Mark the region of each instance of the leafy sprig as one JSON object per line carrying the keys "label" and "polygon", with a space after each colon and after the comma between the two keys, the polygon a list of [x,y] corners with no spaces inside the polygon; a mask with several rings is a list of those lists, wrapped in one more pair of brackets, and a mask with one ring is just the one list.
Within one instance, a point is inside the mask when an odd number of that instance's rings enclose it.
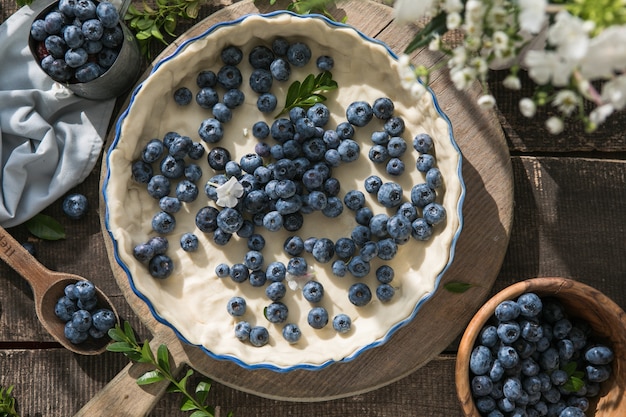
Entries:
{"label": "leafy sprig", "polygon": [[57,240],[64,239],[66,236],[64,228],[57,220],[50,216],[39,213],[24,223],[30,233],[39,238],[45,240]]}
{"label": "leafy sprig", "polygon": [[0,417],[20,417],[15,408],[15,398],[11,395],[14,387],[13,384],[7,388],[0,387]]}
{"label": "leafy sprig", "polygon": [[197,19],[200,8],[207,0],[156,0],[156,7],[154,8],[147,4],[144,0],[141,10],[131,4],[128,9],[123,19],[128,22],[128,26],[134,31],[142,52],[145,56],[149,57],[150,53],[150,46],[153,41],[157,41],[167,45],[166,36],[176,37],[175,31],[180,19]]}
{"label": "leafy sprig", "polygon": [[[216,409],[206,403],[211,384],[207,379],[199,382],[192,394],[187,388],[189,378],[193,375],[194,371],[190,368],[179,381],[172,372],[172,364],[169,351],[163,343],[158,348],[155,356],[147,340],[141,344],[137,341],[134,331],[128,322],[124,322],[122,329],[119,324],[109,330],[108,334],[114,342],[108,345],[107,350],[114,352],[121,352],[133,361],[152,365],[154,369],[146,372],[137,379],[137,385],[147,385],[163,381],[169,381],[167,392],[183,394],[183,400],[179,408],[183,411],[192,411],[191,417],[215,417]],[[229,417],[233,413],[227,413]]]}
{"label": "leafy sprig", "polygon": [[585,374],[581,371],[577,369],[577,362],[568,362],[562,369],[567,373],[568,377],[567,382],[563,386],[564,389],[570,392],[578,392],[585,384],[583,379]]}
{"label": "leafy sprig", "polygon": [[310,73],[302,82],[298,81],[294,81],[289,87],[286,98],[285,106],[276,117],[278,117],[289,112],[292,108],[297,107],[307,108],[312,106],[317,103],[320,103],[328,99],[321,93],[325,93],[337,89],[338,85],[336,81],[332,79],[332,74],[328,71],[324,71],[316,76]]}

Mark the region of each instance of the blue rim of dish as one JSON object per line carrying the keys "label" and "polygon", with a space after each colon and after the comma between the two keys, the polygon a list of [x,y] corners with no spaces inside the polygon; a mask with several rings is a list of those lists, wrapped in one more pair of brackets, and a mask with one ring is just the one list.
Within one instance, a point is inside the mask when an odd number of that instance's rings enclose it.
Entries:
{"label": "blue rim of dish", "polygon": [[[414,319],[423,304],[429,300],[439,288],[442,278],[453,262],[458,239],[463,228],[462,208],[466,193],[466,188],[462,175],[462,153],[453,136],[452,124],[447,116],[441,109],[433,91],[427,86],[427,90],[431,96],[437,113],[444,119],[448,126],[450,143],[459,155],[459,161],[457,167],[457,173],[461,187],[461,191],[457,205],[458,227],[452,239],[448,261],[442,271],[437,275],[433,290],[424,295],[416,304],[411,314],[391,327],[383,337],[367,345],[360,347],[351,354],[339,360],[331,359],[319,364],[302,363],[290,366],[280,366],[270,363],[249,364],[234,356],[225,354],[215,354],[203,346],[191,343],[178,331],[176,327],[158,314],[150,300],[140,291],[136,287],[131,274],[128,268],[118,255],[118,244],[109,227],[109,205],[106,191],[110,176],[109,160],[111,152],[115,149],[120,137],[122,123],[127,116],[137,94],[143,86],[144,81],[133,90],[128,106],[117,121],[115,138],[107,152],[107,168],[103,182],[102,191],[105,207],[105,227],[113,245],[114,257],[117,263],[126,273],[131,288],[136,295],[146,303],[153,316],[157,321],[173,330],[177,337],[188,345],[199,348],[213,359],[231,361],[246,369],[252,370],[263,369],[283,373],[295,370],[320,370],[334,363],[347,362],[352,361],[364,352],[387,343],[396,332]],[[301,15],[285,10],[280,10],[264,14],[247,14],[237,19],[218,23],[214,25],[201,34],[187,40],[179,45],[174,52],[157,63],[149,74],[156,72],[162,64],[177,56],[188,44],[205,37],[222,27],[235,25],[239,24],[251,16],[270,18],[282,15],[288,15],[301,19],[320,19],[331,27],[353,30],[357,34],[365,41],[381,45],[393,59],[397,60],[398,56],[383,42],[366,35],[352,26],[331,20],[324,16],[317,14]]]}

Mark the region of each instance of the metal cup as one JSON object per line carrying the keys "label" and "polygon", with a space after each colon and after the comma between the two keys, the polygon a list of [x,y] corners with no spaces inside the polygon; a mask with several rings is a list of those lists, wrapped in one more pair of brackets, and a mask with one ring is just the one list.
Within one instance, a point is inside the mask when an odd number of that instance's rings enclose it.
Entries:
{"label": "metal cup", "polygon": [[[112,66],[96,79],[85,83],[75,82],[68,82],[63,84],[76,95],[84,98],[96,100],[104,100],[118,97],[128,90],[135,84],[139,77],[142,65],[142,58],[137,40],[133,34],[121,20],[128,6],[128,1],[126,0],[119,7],[121,19],[119,23],[124,35],[124,41],[116,59]],[[49,11],[58,6],[58,1],[56,1],[44,9],[35,19],[43,18]],[[36,52],[37,42],[29,37],[29,45],[32,53],[39,65]]]}

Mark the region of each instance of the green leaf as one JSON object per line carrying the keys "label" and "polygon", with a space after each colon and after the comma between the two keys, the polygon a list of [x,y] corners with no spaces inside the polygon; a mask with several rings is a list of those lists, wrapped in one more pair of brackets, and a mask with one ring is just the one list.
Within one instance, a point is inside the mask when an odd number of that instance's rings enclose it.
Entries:
{"label": "green leaf", "polygon": [[190,417],[214,417],[213,414],[211,414],[201,410],[196,410],[198,411],[193,411],[195,412],[191,414]]}
{"label": "green leaf", "polygon": [[115,352],[119,352],[123,353],[127,352],[134,351],[134,350],[133,346],[132,346],[126,342],[122,341],[118,341],[110,344],[106,347],[107,351]]}
{"label": "green leaf", "polygon": [[125,321],[124,324],[124,333],[126,336],[129,342],[136,346],[138,346],[134,331],[129,322]]}
{"label": "green leaf", "polygon": [[137,384],[140,385],[147,385],[159,382],[165,380],[165,378],[163,374],[157,370],[153,370],[145,373],[137,379]]}
{"label": "green leaf", "polygon": [[198,410],[198,407],[196,406],[191,398],[185,398],[181,404],[180,409],[180,410],[185,411]]}
{"label": "green leaf", "polygon": [[316,76],[312,74],[307,75],[303,81],[295,81],[289,86],[284,107],[276,117],[286,113],[293,108],[298,106],[306,108],[310,107],[315,104],[327,100],[321,93],[333,90],[338,88],[338,84],[333,80],[331,72],[325,71]]}
{"label": "green leaf", "polygon": [[174,32],[177,26],[177,23],[176,16],[171,14],[166,17],[166,18],[163,26],[166,32],[171,36],[176,36]]}
{"label": "green leaf", "polygon": [[577,368],[577,363],[575,362],[569,362],[562,367],[562,370],[566,372],[568,376],[572,376],[576,370]]}
{"label": "green leaf", "polygon": [[460,294],[465,292],[472,287],[474,286],[470,283],[456,282],[445,283],[444,287],[447,291]]}
{"label": "green leaf", "polygon": [[[189,369],[186,373],[184,377],[178,382],[178,385],[184,388],[185,387],[186,387],[188,379],[194,373],[192,369]],[[175,388],[181,392],[183,392],[177,387]]]}
{"label": "green leaf", "polygon": [[115,341],[120,342],[126,341],[125,335],[118,325],[117,325],[113,328],[109,329],[107,333],[110,338]]}
{"label": "green leaf", "polygon": [[207,397],[211,387],[211,383],[207,381],[202,381],[198,383],[198,384],[195,391],[197,400],[202,404],[205,403]]}
{"label": "green leaf", "polygon": [[143,18],[137,19],[136,23],[138,31],[147,31],[153,26],[154,22],[154,21],[149,18],[144,16]]}
{"label": "green leaf", "polygon": [[447,30],[446,23],[447,13],[443,11],[428,22],[424,28],[420,30],[414,38],[404,50],[404,54],[409,54],[412,52],[429,44],[434,34],[444,34]]}
{"label": "green leaf", "polygon": [[162,344],[158,347],[157,354],[157,362],[160,368],[164,370],[165,372],[169,374],[170,373],[170,369],[169,352],[166,346],[167,345]]}
{"label": "green leaf", "polygon": [[154,355],[151,349],[148,341],[146,339],[143,344],[141,348],[142,359],[143,358],[145,362],[148,362],[155,363]]}
{"label": "green leaf", "polygon": [[585,384],[585,382],[580,378],[572,376],[569,379],[563,386],[564,389],[570,392],[576,392],[583,388]]}
{"label": "green leaf", "polygon": [[56,220],[50,216],[39,213],[24,223],[29,232],[40,239],[49,240],[57,240],[64,239],[66,236],[63,226]]}

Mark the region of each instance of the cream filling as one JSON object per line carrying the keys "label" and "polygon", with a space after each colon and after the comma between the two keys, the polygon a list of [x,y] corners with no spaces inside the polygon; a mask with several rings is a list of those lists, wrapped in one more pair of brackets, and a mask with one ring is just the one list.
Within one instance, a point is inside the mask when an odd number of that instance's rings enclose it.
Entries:
{"label": "cream filling", "polygon": [[[386,341],[392,328],[412,316],[418,305],[435,287],[436,279],[449,261],[452,242],[459,226],[458,207],[463,188],[458,171],[460,155],[451,142],[449,126],[437,111],[429,94],[416,102],[409,92],[400,87],[397,63],[382,45],[365,40],[353,29],[332,27],[320,19],[281,14],[269,18],[253,15],[234,25],[225,25],[190,43],[172,59],[166,59],[147,79],[136,94],[126,117],[122,120],[117,142],[109,155],[110,176],[106,188],[109,229],[117,243],[117,255],[128,270],[136,289],[150,301],[156,313],[179,331],[190,343],[203,346],[213,354],[233,358],[246,364],[285,368],[307,364],[318,365],[351,357],[373,344]],[[438,200],[447,209],[447,220],[435,228],[435,233],[427,243],[412,239],[400,247],[392,262],[396,292],[392,301],[382,304],[375,297],[377,282],[373,271],[383,263],[379,258],[372,261],[372,273],[358,280],[349,275],[339,279],[331,273],[331,264],[318,264],[309,253],[304,255],[315,270],[315,279],[323,284],[326,293],[320,304],[329,312],[329,325],[317,331],[307,324],[307,313],[312,306],[299,292],[288,289],[283,301],[289,309],[288,323],[298,323],[303,335],[297,344],[289,344],[282,337],[282,324],[270,324],[262,314],[269,302],[264,289],[216,277],[214,270],[219,263],[235,264],[242,261],[247,249],[245,240],[234,236],[225,248],[214,244],[211,235],[205,235],[196,228],[193,218],[200,207],[215,204],[204,196],[204,184],[215,173],[202,157],[203,177],[199,182],[200,197],[176,215],[177,227],[168,237],[175,270],[166,280],[155,279],[132,256],[133,247],[155,235],[151,228],[151,219],[158,210],[158,202],[149,196],[143,184],[131,180],[131,164],[148,141],[172,130],[201,142],[197,132],[202,120],[211,117],[211,112],[194,104],[182,108],[173,101],[172,94],[177,87],[186,86],[196,92],[195,77],[202,70],[218,70],[221,65],[220,50],[229,45],[236,45],[244,51],[244,62],[239,66],[244,80],[245,105],[233,111],[233,120],[225,125],[225,138],[217,145],[228,148],[234,160],[252,151],[256,139],[244,131],[263,118],[271,125],[274,116],[264,117],[256,108],[256,95],[246,84],[251,71],[246,54],[257,44],[266,44],[278,36],[306,42],[314,52],[311,62],[302,69],[293,68],[290,80],[284,83],[275,82],[272,90],[278,97],[281,109],[289,83],[316,72],[315,59],[324,54],[334,57],[333,76],[340,88],[327,94],[332,117],[328,126],[333,128],[345,119],[345,108],[355,100],[373,101],[384,96],[394,99],[396,116],[401,116],[406,124],[405,138],[409,148],[403,157],[407,170],[400,178],[387,175],[384,166],[373,166],[368,157],[371,132],[382,129],[382,123],[375,119],[364,128],[356,128],[356,139],[361,146],[361,157],[332,170],[341,183],[341,198],[351,189],[363,190],[368,199],[367,204],[375,213],[394,213],[383,208],[363,188],[363,180],[371,174],[379,175],[385,181],[396,181],[402,185],[406,201],[410,201],[410,187],[426,180],[415,168],[416,153],[412,147],[412,137],[424,131],[434,138],[437,164],[443,175],[445,190],[438,190]],[[276,260],[288,263],[282,244],[289,235],[327,237],[333,240],[349,235],[356,223],[353,214],[344,207],[344,215],[330,219],[320,213],[306,214],[304,227],[296,233],[262,231],[268,243],[263,251],[266,265]],[[266,346],[254,347],[235,338],[233,328],[240,319],[269,328],[270,340]],[[356,281],[367,282],[373,293],[372,301],[365,307],[354,307],[347,298],[348,287]],[[234,295],[247,299],[247,313],[241,318],[233,318],[227,313],[226,303]],[[194,231],[200,239],[200,249],[193,253],[184,252],[179,245],[180,235]],[[346,334],[337,334],[332,327],[332,318],[341,312],[352,317],[352,330]]]}

